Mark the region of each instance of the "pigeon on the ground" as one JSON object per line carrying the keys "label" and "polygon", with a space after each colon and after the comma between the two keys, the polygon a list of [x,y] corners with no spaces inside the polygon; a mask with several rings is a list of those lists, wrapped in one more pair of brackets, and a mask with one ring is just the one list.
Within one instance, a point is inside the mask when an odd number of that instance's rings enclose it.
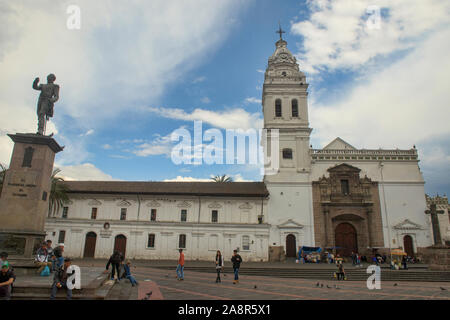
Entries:
{"label": "pigeon on the ground", "polygon": [[319,281],[316,285],[316,287],[319,287],[320,285]]}
{"label": "pigeon on the ground", "polygon": [[321,284],[321,288],[323,288],[323,284]]}
{"label": "pigeon on the ground", "polygon": [[442,287],[439,288],[444,291],[446,290],[448,290]]}
{"label": "pigeon on the ground", "polygon": [[254,289],[257,289],[257,287],[258,286],[254,285]]}
{"label": "pigeon on the ground", "polygon": [[393,286],[397,286],[399,284],[395,283],[394,284]]}
{"label": "pigeon on the ground", "polygon": [[331,287],[327,285],[327,288],[331,288]]}

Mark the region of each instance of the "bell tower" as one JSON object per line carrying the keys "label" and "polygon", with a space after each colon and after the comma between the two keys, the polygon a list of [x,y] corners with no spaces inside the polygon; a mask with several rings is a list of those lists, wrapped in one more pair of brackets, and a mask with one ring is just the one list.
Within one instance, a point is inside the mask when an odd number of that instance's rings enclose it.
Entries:
{"label": "bell tower", "polygon": [[264,182],[304,182],[308,181],[311,164],[309,149],[311,129],[309,127],[307,97],[307,86],[305,74],[300,70],[296,59],[287,47],[287,43],[282,37],[283,30],[279,29],[280,38],[276,43],[276,50],[268,60],[268,66],[265,73],[262,100],[265,129],[279,129],[279,168],[278,173],[265,175]]}

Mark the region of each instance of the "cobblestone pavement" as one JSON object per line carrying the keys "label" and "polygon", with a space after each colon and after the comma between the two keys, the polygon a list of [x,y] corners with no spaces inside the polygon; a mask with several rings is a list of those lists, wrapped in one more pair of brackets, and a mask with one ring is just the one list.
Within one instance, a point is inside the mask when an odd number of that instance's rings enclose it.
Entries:
{"label": "cobblestone pavement", "polygon": [[[331,281],[296,279],[284,279],[261,276],[240,276],[239,284],[233,284],[233,274],[222,274],[222,283],[215,283],[215,273],[185,272],[185,281],[177,281],[175,270],[171,271],[151,268],[137,267],[132,271],[141,285],[133,289],[128,281],[113,289],[125,288],[123,292],[117,295],[125,297],[130,290],[149,290],[143,285],[149,282],[160,291],[163,299],[176,300],[299,300],[307,299],[324,300],[332,299],[355,300],[387,300],[391,299],[408,300],[425,300],[429,299],[442,300],[450,300],[450,287],[448,283],[438,283],[416,282],[412,283],[400,282],[394,286],[395,282],[381,282],[381,290],[368,290],[365,282],[353,282],[331,280]],[[136,292],[132,292],[133,297],[137,296]],[[150,300],[155,299],[150,295]]]}

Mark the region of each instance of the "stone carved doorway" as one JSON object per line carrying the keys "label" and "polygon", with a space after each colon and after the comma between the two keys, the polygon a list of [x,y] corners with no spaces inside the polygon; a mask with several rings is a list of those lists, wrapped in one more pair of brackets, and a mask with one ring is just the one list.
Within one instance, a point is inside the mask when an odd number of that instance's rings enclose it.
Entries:
{"label": "stone carved doorway", "polygon": [[351,252],[358,252],[357,237],[357,233],[354,227],[349,223],[340,223],[335,230],[335,246],[338,247],[335,252],[342,257],[346,257],[351,256]]}

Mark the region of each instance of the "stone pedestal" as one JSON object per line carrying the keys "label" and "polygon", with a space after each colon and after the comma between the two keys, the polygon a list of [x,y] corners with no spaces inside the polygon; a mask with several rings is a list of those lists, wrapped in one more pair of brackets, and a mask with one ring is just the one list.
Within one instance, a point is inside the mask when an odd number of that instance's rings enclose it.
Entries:
{"label": "stone pedestal", "polygon": [[44,239],[45,235],[44,226],[49,206],[49,199],[51,188],[51,176],[53,169],[55,154],[64,150],[53,138],[35,134],[24,134],[19,133],[8,135],[15,143],[9,168],[6,173],[0,200],[0,251],[8,252],[10,261],[13,265],[15,261],[21,264],[29,265],[37,248]]}

